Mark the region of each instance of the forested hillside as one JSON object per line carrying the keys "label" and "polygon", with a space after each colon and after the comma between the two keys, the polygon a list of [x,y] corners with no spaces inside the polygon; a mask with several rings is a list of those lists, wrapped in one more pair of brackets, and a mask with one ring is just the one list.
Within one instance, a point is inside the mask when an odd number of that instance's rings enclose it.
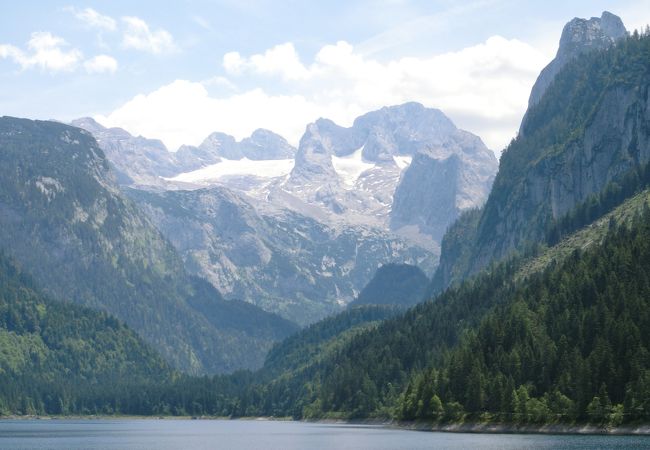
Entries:
{"label": "forested hillside", "polygon": [[[79,306],[50,300],[35,290],[31,278],[4,255],[0,253],[0,413],[19,413],[26,414],[83,412],[83,403],[77,403],[79,388],[90,387],[105,391],[117,389],[117,385],[144,382],[157,383],[170,377],[172,372],[162,358],[132,331],[114,317]],[[115,405],[105,404],[102,411],[106,413],[114,412]]]}
{"label": "forested hillside", "polygon": [[430,282],[426,275],[419,268],[415,266],[404,264],[386,264],[379,268],[371,280],[364,288],[353,302],[349,306],[370,305],[391,305],[405,307],[409,307],[425,299],[424,295]]}
{"label": "forested hillside", "polygon": [[527,111],[521,133],[503,152],[498,173],[486,204],[480,211],[465,218],[465,230],[458,236],[459,225],[455,225],[443,240],[440,265],[434,277],[433,290],[437,292],[500,259],[535,242],[557,242],[562,232],[584,226],[601,214],[631,195],[629,188],[638,183],[650,158],[650,138],[648,98],[650,86],[650,36],[635,34],[605,49],[587,52],[567,63],[549,86],[542,98]]}
{"label": "forested hillside", "polygon": [[155,348],[176,368],[195,374],[225,372],[241,368],[258,368],[272,343],[288,335],[297,328],[290,322],[253,306],[224,300],[218,291],[210,285],[188,275],[177,252],[137,207],[118,190],[104,155],[91,134],[59,123],[2,117],[0,121],[0,248],[24,267],[48,296],[108,312],[126,323]]}

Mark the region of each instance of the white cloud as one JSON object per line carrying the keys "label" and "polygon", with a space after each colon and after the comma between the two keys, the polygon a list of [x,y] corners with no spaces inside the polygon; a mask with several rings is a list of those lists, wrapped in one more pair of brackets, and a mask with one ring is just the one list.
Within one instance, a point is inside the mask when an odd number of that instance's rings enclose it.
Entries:
{"label": "white cloud", "polygon": [[102,14],[91,8],[86,8],[82,10],[79,10],[72,8],[72,12],[77,19],[85,23],[89,27],[109,31],[115,31],[117,28],[117,24],[114,18]]}
{"label": "white cloud", "polygon": [[65,40],[48,32],[33,32],[28,42],[26,51],[9,44],[0,44],[0,57],[10,59],[20,66],[22,70],[38,67],[45,71],[53,73],[64,71],[72,71],[75,69],[82,58],[82,53],[76,49],[65,50],[68,45]]}
{"label": "white cloud", "polygon": [[263,75],[278,75],[287,80],[295,80],[309,78],[310,74],[306,67],[302,64],[293,44],[289,43],[285,43],[274,47],[268,50],[263,54],[258,54],[254,55],[249,58],[242,58],[238,52],[231,52],[224,55],[223,60],[224,68],[230,73],[238,74],[245,70],[253,71]]}
{"label": "white cloud", "polygon": [[[302,96],[294,95],[281,95],[271,96],[261,90],[257,89],[223,98],[212,98],[202,83],[178,80],[149,94],[137,96],[107,116],[100,116],[96,119],[107,126],[122,126],[133,133],[162,139],[171,150],[175,150],[182,144],[198,144],[213,131],[224,130],[240,139],[249,135],[257,128],[265,128],[273,130],[285,136],[301,136],[308,121],[315,119],[323,112],[319,107]],[[334,109],[324,112],[334,114]]]}
{"label": "white cloud", "polygon": [[404,58],[386,61],[372,60],[344,41],[322,47],[310,64],[303,64],[291,42],[276,46],[262,53],[246,57],[234,51],[223,56],[223,65],[232,82],[246,81],[245,85],[272,85],[274,91],[283,94],[272,94],[259,88],[241,92],[226,92],[212,97],[201,83],[178,80],[147,95],[139,95],[104,118],[108,125],[123,127],[135,133],[162,138],[173,150],[183,143],[197,144],[211,132],[220,130],[242,138],[258,127],[269,128],[283,135],[293,143],[297,143],[304,130],[306,124],[320,117],[326,117],[348,127],[356,116],[383,106],[415,101],[440,109],[451,117],[457,125],[481,136],[492,149],[499,150],[514,136],[526,107],[530,89],[537,75],[549,59],[521,41],[494,36],[483,43],[457,51],[423,58]]}
{"label": "white cloud", "polygon": [[123,17],[122,20],[125,26],[122,43],[124,47],[148,52],[156,54],[160,54],[175,51],[177,48],[172,35],[167,31],[163,29],[151,30],[145,21],[136,17]]}
{"label": "white cloud", "polygon": [[118,67],[118,63],[116,59],[108,55],[98,55],[84,62],[84,67],[86,71],[90,74],[101,73],[115,73]]}

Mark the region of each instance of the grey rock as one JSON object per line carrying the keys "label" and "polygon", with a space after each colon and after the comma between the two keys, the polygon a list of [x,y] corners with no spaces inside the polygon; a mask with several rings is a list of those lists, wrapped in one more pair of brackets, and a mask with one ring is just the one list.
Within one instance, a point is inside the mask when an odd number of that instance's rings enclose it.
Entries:
{"label": "grey rock", "polygon": [[81,118],[71,122],[72,126],[84,129],[92,134],[110,162],[118,178],[118,183],[126,185],[160,185],[160,177],[168,177],[177,173],[176,163],[173,153],[169,152],[163,143],[159,140],[133,136],[121,128],[106,128],[91,118]]}
{"label": "grey rock", "polygon": [[[410,237],[414,232],[435,248],[445,229],[462,210],[481,205],[486,198],[496,171],[497,163],[493,153],[475,135],[458,129],[440,110],[427,108],[417,103],[407,103],[402,105],[387,107],[358,117],[351,128],[341,127],[328,120],[322,119],[308,126],[297,153],[295,166],[288,180],[279,186],[285,196],[287,192],[305,204],[316,205],[335,219],[342,217],[356,223],[362,223],[404,233]],[[361,149],[362,160],[369,165],[350,186],[339,176],[333,163],[334,158],[348,157]],[[405,170],[398,166],[396,158],[413,158],[413,164]]]}
{"label": "grey rock", "polygon": [[541,72],[532,89],[529,100],[529,108],[537,103],[560,70],[570,61],[579,55],[593,50],[607,48],[623,37],[627,36],[627,32],[621,18],[604,10],[600,18],[594,17],[589,19],[575,18],[566,24],[562,32],[558,50],[555,57]]}
{"label": "grey rock", "polygon": [[340,310],[355,297],[368,282],[381,264],[395,262],[415,264],[431,272],[437,257],[430,252],[380,230],[367,227],[330,227],[311,218],[286,209],[260,210],[241,195],[222,187],[189,191],[170,191],[157,193],[138,190],[126,191],[143,209],[183,256],[187,269],[217,285],[226,298],[248,300],[267,310],[272,311],[301,324],[307,324]]}
{"label": "grey rock", "polygon": [[296,149],[292,146],[282,137],[277,134],[265,129],[257,129],[252,133],[250,137],[243,139],[239,144],[242,156],[252,160],[267,160],[290,159],[294,158]]}

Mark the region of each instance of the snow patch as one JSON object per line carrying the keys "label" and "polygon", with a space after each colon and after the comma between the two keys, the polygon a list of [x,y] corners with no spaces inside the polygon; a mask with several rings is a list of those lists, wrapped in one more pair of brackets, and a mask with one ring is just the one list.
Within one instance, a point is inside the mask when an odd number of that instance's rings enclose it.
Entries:
{"label": "snow patch", "polygon": [[344,183],[349,186],[353,186],[362,173],[375,167],[376,164],[365,162],[362,156],[363,146],[350,155],[343,157],[332,156],[332,163],[335,170]]}
{"label": "snow patch", "polygon": [[410,165],[412,161],[412,156],[393,156],[393,159],[400,170],[404,169]]}
{"label": "snow patch", "polygon": [[243,158],[239,160],[233,160],[223,159],[219,162],[194,171],[182,173],[174,177],[165,179],[172,181],[187,182],[191,183],[196,182],[205,182],[211,180],[215,180],[229,176],[244,176],[249,175],[264,178],[271,178],[282,177],[288,175],[294,167],[295,159],[271,160],[251,160],[247,158]]}

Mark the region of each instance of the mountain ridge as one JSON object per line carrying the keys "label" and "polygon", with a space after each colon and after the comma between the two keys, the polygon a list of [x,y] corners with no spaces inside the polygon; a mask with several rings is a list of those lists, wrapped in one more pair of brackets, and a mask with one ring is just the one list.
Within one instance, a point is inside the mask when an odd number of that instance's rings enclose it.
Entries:
{"label": "mountain ridge", "polygon": [[[0,247],[29,271],[45,294],[55,299],[67,299],[76,303],[109,312],[124,321],[155,347],[176,367],[195,373],[226,371],[259,365],[272,341],[296,330],[289,322],[248,305],[248,315],[240,315],[238,305],[224,300],[216,289],[203,287],[199,280],[189,277],[177,252],[133,202],[122,196],[103,152],[89,133],[63,124],[2,117],[0,124]],[[227,329],[215,321],[214,310],[240,318]],[[251,321],[260,319],[265,325],[257,329]],[[234,351],[231,342],[240,342]]]}

